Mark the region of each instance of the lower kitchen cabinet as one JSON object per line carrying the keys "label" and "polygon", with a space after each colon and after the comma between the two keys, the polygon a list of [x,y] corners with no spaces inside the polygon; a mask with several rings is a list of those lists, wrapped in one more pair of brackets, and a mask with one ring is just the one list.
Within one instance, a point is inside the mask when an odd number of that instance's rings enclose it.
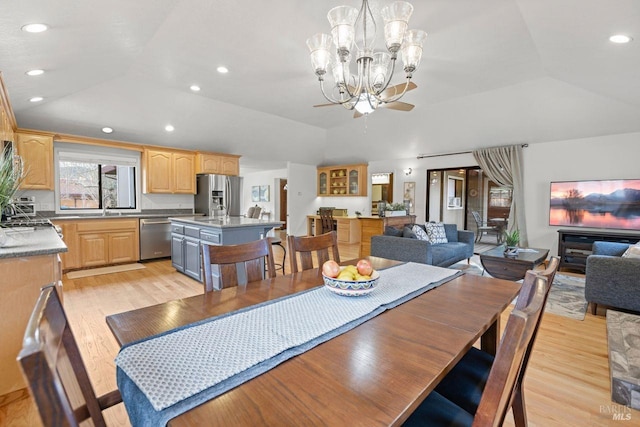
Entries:
{"label": "lower kitchen cabinet", "polygon": [[54,223],[62,227],[63,239],[68,248],[68,252],[63,257],[63,270],[76,268],[94,267],[112,264],[135,262],[139,260],[139,227],[137,218],[107,218],[109,219],[66,220],[58,220]]}
{"label": "lower kitchen cabinet", "polygon": [[172,266],[177,270],[199,281],[202,281],[201,268],[201,252],[199,235],[200,229],[196,227],[186,226],[180,226],[178,227],[172,226],[172,252],[171,252]]}

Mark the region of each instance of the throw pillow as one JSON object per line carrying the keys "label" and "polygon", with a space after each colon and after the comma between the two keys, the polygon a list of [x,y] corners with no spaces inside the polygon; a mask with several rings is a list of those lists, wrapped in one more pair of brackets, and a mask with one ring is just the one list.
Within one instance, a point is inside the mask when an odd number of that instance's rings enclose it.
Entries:
{"label": "throw pillow", "polygon": [[406,238],[410,238],[417,239],[417,237],[415,233],[413,232],[411,228],[405,226],[403,230],[403,237]]}
{"label": "throw pillow", "polygon": [[396,237],[403,237],[403,230],[394,227],[386,226],[384,230],[384,235]]}
{"label": "throw pillow", "polygon": [[445,228],[443,223],[438,223],[430,222],[425,224],[426,234],[428,235],[428,239],[430,243],[435,244],[448,243],[446,235]]}
{"label": "throw pillow", "polygon": [[428,242],[429,238],[426,232],[418,225],[414,225],[412,228],[413,233],[415,234],[418,240],[424,240]]}
{"label": "throw pillow", "polygon": [[622,256],[624,258],[640,258],[640,242],[634,245],[630,246],[629,247]]}

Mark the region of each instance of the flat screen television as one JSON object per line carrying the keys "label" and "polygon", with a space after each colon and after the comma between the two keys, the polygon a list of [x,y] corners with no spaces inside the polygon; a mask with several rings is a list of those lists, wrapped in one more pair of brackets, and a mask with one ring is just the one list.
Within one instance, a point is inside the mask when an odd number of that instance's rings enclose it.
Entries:
{"label": "flat screen television", "polygon": [[567,226],[633,230],[640,230],[640,179],[634,180],[603,180],[551,182],[550,199],[549,226]]}

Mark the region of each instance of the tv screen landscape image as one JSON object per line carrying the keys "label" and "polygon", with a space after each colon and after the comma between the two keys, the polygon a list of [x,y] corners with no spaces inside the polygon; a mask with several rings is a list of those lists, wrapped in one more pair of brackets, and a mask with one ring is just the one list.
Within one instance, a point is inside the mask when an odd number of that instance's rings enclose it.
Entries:
{"label": "tv screen landscape image", "polygon": [[613,180],[579,181],[551,182],[549,224],[553,226],[568,226],[633,230],[640,230],[640,179],[636,180]]}

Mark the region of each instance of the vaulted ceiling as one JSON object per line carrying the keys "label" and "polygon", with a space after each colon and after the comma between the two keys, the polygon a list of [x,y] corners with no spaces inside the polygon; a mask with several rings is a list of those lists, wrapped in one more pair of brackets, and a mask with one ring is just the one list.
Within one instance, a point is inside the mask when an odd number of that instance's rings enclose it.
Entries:
{"label": "vaulted ceiling", "polygon": [[[125,1],[22,0],[0,2],[0,66],[19,127],[139,143],[241,154],[241,165],[248,169],[278,169],[288,161],[310,164],[381,160],[523,142],[534,143],[640,131],[640,0],[439,0],[415,1],[410,27],[428,31],[422,63],[413,80],[419,86],[402,99],[417,106],[409,113],[383,109],[359,120],[342,107],[312,108],[324,102],[310,64],[306,39],[317,32],[329,32],[326,11],[340,3],[360,7],[357,0],[300,1],[286,0],[240,2],[213,0],[147,0]],[[50,30],[36,35],[21,31],[22,25],[35,22],[48,23]],[[607,38],[621,32],[637,39],[627,44],[612,44]],[[45,69],[44,75],[32,77],[25,74],[29,69]],[[372,0],[373,10],[379,10],[387,1]],[[105,125],[115,129],[109,136],[100,131]],[[230,70],[226,75],[215,71],[222,64]],[[170,122],[176,128],[170,134],[163,129]],[[188,88],[194,83],[202,88],[197,94]],[[28,101],[36,95],[45,98],[39,103]]]}

